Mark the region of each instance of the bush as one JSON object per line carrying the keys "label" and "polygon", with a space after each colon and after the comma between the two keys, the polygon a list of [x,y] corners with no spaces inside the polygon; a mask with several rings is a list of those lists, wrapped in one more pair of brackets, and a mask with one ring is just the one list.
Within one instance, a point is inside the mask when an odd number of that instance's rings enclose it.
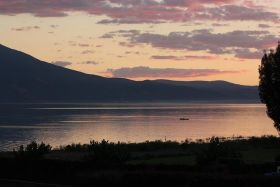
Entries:
{"label": "bush", "polygon": [[49,144],[41,143],[40,144],[35,141],[33,141],[25,147],[22,145],[17,149],[19,150],[14,150],[15,157],[19,159],[38,159],[42,158],[43,155],[50,152],[52,149],[52,148]]}
{"label": "bush", "polygon": [[231,162],[233,159],[236,163],[236,161],[240,160],[241,156],[241,152],[240,154],[234,147],[229,145],[225,142],[223,142],[220,138],[216,137],[212,137],[208,145],[207,149],[196,154],[196,160],[197,164],[202,165],[207,164],[213,162],[222,162],[224,163],[228,161],[229,162]]}
{"label": "bush", "polygon": [[114,164],[122,163],[126,161],[130,158],[130,155],[128,151],[127,152],[126,144],[119,143],[115,144],[116,143],[110,143],[109,141],[103,140],[101,142],[93,141],[91,141],[89,146],[88,149],[89,153],[86,159],[92,162],[92,163],[105,165],[108,164]]}
{"label": "bush", "polygon": [[87,152],[89,148],[89,145],[87,144],[79,144],[81,143],[75,144],[74,143],[69,145],[64,146],[60,146],[59,150],[66,152]]}

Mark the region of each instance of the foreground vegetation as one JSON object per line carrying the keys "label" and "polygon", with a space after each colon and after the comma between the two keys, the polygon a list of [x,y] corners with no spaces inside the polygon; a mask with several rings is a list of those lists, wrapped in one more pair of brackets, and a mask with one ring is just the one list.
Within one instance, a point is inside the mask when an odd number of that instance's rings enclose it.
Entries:
{"label": "foreground vegetation", "polygon": [[[12,178],[51,183],[72,185],[77,186],[90,186],[94,183],[97,186],[112,186],[116,185],[129,186],[133,183],[133,186],[164,186],[172,183],[177,185],[192,186],[203,186],[207,184],[214,184],[232,186],[250,185],[261,186],[280,181],[279,177],[267,177],[263,174],[275,171],[277,166],[280,165],[280,138],[271,136],[245,138],[243,137],[222,138],[214,137],[208,139],[195,141],[187,140],[182,142],[170,141],[149,141],[141,143],[113,143],[104,140],[100,142],[92,141],[88,144],[73,144],[56,148],[52,148],[49,144],[33,142],[25,146],[21,146],[12,152],[0,153],[0,166],[6,169],[0,172],[1,178]],[[140,178],[144,183],[139,182]]]}
{"label": "foreground vegetation", "polygon": [[280,138],[273,136],[264,136],[262,137],[249,137],[251,138],[237,137],[226,138],[220,137],[214,137],[206,139],[199,139],[194,141],[190,140],[186,140],[182,142],[170,141],[163,141],[159,140],[155,141],[148,141],[140,143],[115,143],[104,140],[100,142],[92,141],[88,144],[72,144],[53,149],[52,146],[44,143],[38,143],[34,141],[25,146],[21,146],[8,156],[18,159],[46,159],[50,160],[54,159],[63,160],[81,161],[90,162],[103,165],[114,164],[142,164],[183,165],[192,165],[205,164],[223,159],[232,160],[238,160],[245,163],[253,163],[257,164],[277,162],[280,161]]}

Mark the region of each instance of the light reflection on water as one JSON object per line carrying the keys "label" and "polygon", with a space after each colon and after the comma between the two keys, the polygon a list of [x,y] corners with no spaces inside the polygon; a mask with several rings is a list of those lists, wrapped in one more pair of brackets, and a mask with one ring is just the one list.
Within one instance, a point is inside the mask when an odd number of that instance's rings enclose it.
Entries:
{"label": "light reflection on water", "polygon": [[[33,140],[42,141],[49,143],[54,146],[64,145],[71,143],[87,143],[93,139],[97,140],[106,139],[111,141],[134,142],[140,142],[150,140],[164,139],[181,141],[187,138],[195,139],[202,138],[207,138],[213,136],[248,136],[277,135],[272,122],[265,114],[265,107],[260,104],[199,104],[157,103],[148,104],[143,103],[141,104],[33,104],[11,105],[1,105],[0,110],[0,150],[11,150],[16,146],[27,143]],[[188,121],[179,121],[181,117],[191,119]]]}

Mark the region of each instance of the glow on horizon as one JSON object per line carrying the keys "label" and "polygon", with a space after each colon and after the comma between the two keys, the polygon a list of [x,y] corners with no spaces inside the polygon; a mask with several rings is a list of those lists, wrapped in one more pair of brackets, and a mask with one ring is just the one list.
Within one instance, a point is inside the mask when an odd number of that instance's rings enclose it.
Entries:
{"label": "glow on horizon", "polygon": [[[22,13],[9,13],[4,1],[0,1],[0,43],[9,47],[22,51],[49,63],[59,61],[72,63],[67,68],[108,77],[113,77],[112,71],[124,68],[148,67],[154,71],[158,69],[171,69],[186,70],[213,69],[228,73],[221,73],[196,76],[173,76],[154,77],[142,71],[143,77],[134,78],[135,80],[154,79],[191,80],[223,80],[246,85],[256,85],[258,81],[258,69],[262,48],[257,50],[250,48],[252,55],[259,51],[260,57],[256,58],[237,57],[237,52],[244,56],[251,55],[244,52],[245,47],[234,46],[224,47],[225,52],[213,51],[209,52],[208,48],[214,48],[213,41],[210,36],[216,37],[220,34],[224,34],[235,43],[233,31],[258,32],[262,37],[255,46],[275,47],[279,36],[280,20],[251,20],[252,15],[244,16],[244,20],[225,19],[209,20],[197,17],[192,20],[179,21],[164,15],[158,15],[167,19],[162,21],[154,20],[142,21],[141,15],[136,18],[140,20],[132,24],[121,23],[103,24],[97,23],[103,20],[114,20],[116,15],[109,12],[91,13],[87,10],[72,11],[66,16],[59,17],[53,16],[37,16],[26,10]],[[235,5],[248,7],[252,10],[262,9],[264,13],[268,12],[279,17],[280,2],[276,0],[257,0],[253,1],[243,0],[224,0],[226,5]],[[196,37],[191,40],[197,40],[196,32],[201,38],[193,43],[204,42],[205,48],[198,49],[188,46],[181,46],[176,44],[176,39],[182,37],[177,35],[166,38],[172,32],[190,33]],[[220,8],[224,4],[202,4],[199,6]],[[163,38],[171,42],[170,47],[162,44],[157,38]],[[180,0],[188,3],[188,8],[192,8],[195,1]],[[270,41],[264,43],[261,39]],[[222,45],[223,41],[216,41]],[[208,39],[213,43],[207,43]],[[144,38],[145,34],[149,35]],[[203,39],[205,34],[205,42]]]}

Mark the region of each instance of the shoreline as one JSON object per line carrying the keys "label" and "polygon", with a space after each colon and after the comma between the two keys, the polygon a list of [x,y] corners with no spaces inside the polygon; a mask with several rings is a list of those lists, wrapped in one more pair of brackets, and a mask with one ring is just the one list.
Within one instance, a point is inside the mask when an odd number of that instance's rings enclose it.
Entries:
{"label": "shoreline", "polygon": [[86,146],[90,144],[90,141],[102,142],[100,141],[105,140],[109,142],[109,143],[118,144],[118,143],[125,144],[142,144],[149,143],[160,142],[164,144],[166,142],[172,142],[177,144],[181,144],[186,142],[187,141],[190,143],[199,143],[199,144],[203,143],[207,144],[214,137],[224,141],[244,140],[255,139],[261,139],[271,137],[278,138],[278,136],[271,134],[266,134],[268,135],[254,136],[249,136],[235,135],[226,137],[222,136],[215,136],[204,138],[187,138],[183,140],[160,139],[159,139],[140,141],[133,141],[135,142],[129,141],[112,141],[105,139],[96,140],[92,139],[87,143],[78,142],[74,142],[66,144],[62,144],[54,146],[48,142],[40,141],[36,140],[36,139],[25,144],[22,144],[11,146],[12,148],[9,150],[1,150],[1,147],[0,149],[0,153],[12,152],[21,146],[25,146],[33,141],[37,143],[44,143],[50,145],[54,151],[59,151],[61,148],[73,145],[82,145]]}

